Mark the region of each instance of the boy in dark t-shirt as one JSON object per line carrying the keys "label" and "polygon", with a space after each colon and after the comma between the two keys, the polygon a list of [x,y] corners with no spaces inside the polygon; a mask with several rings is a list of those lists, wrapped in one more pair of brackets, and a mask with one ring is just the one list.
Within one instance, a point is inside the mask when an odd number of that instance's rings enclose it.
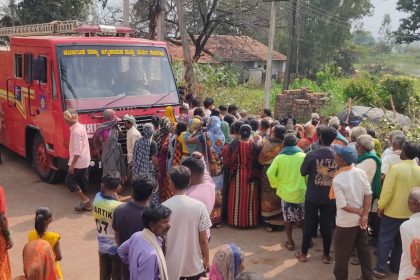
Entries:
{"label": "boy in dark t-shirt", "polygon": [[338,168],[335,158],[334,153],[330,147],[337,135],[336,129],[332,127],[321,127],[319,135],[320,149],[312,152],[308,153],[301,167],[301,172],[302,176],[308,176],[307,186],[307,190],[305,198],[305,211],[303,236],[301,252],[297,252],[296,256],[301,262],[307,262],[307,255],[310,245],[313,233],[316,232],[319,220],[321,234],[323,241],[323,254],[322,261],[327,264],[332,262],[329,255],[332,239],[332,233],[336,211],[336,207],[334,195],[332,188],[332,182],[335,174]]}
{"label": "boy in dark t-shirt", "polygon": [[[149,176],[145,175],[141,175],[133,181],[132,200],[122,205],[115,209],[112,226],[117,244],[119,246],[131,237],[135,233],[144,229],[142,217],[143,211],[148,205],[149,200],[157,184],[155,180]],[[130,276],[127,265],[122,262],[121,270],[122,280],[129,280]]]}

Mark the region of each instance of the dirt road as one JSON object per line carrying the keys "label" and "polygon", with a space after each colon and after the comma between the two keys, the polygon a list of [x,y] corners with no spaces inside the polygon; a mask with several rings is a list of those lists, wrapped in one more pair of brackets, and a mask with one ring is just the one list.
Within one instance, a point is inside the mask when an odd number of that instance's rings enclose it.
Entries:
{"label": "dirt road", "polygon": [[[63,259],[60,263],[65,280],[99,279],[96,233],[96,227],[90,213],[79,214],[72,210],[77,203],[77,199],[70,194],[64,185],[51,185],[41,182],[24,160],[0,147],[3,157],[3,163],[0,167],[0,183],[5,189],[7,201],[9,223],[15,245],[9,252],[11,258],[13,277],[22,274],[22,250],[27,238],[26,234],[33,226],[34,212],[37,207],[46,206],[52,209],[54,219],[49,230],[60,232],[61,236],[61,244]],[[321,263],[322,247],[320,238],[315,239],[309,263],[300,263],[294,258],[294,254],[283,247],[285,236],[283,232],[269,233],[260,228],[245,230],[238,230],[224,225],[221,229],[212,229],[211,254],[214,254],[216,247],[224,243],[236,243],[244,250],[246,270],[258,272],[266,279],[294,279],[299,280],[316,279],[333,279],[333,264],[327,265]],[[360,267],[350,265],[350,279],[357,279],[360,275]],[[301,237],[300,230],[295,230],[295,242],[299,249]],[[386,279],[397,279],[396,275],[392,275]],[[92,189],[92,194],[98,190]]]}

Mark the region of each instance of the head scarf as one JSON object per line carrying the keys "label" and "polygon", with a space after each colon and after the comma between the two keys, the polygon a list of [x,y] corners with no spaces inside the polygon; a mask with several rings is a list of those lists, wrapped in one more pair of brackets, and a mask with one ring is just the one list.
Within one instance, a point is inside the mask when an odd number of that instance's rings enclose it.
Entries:
{"label": "head scarf", "polygon": [[104,110],[103,114],[103,118],[105,122],[114,120],[116,118],[116,114],[114,110],[112,109],[108,109]]}
{"label": "head scarf", "polygon": [[73,122],[77,122],[78,120],[78,115],[76,111],[71,110],[67,110],[63,113],[64,115],[64,119],[67,121]]}
{"label": "head scarf", "polygon": [[55,258],[52,249],[50,245],[47,241],[40,239],[28,242],[23,249],[23,257],[24,271],[26,279],[43,279],[54,280],[58,279],[58,274],[56,269]]}
{"label": "head scarf", "polygon": [[221,129],[225,137],[226,143],[229,144],[232,142],[232,138],[230,134],[230,128],[228,123],[224,121],[221,121]]}
{"label": "head scarf", "polygon": [[200,118],[194,117],[195,118],[191,119],[189,124],[188,131],[192,133],[193,132],[200,126],[202,121],[201,120]]}
{"label": "head scarf", "polygon": [[95,133],[103,133],[103,131],[112,129],[114,127],[117,125],[118,125],[119,120],[114,110],[112,109],[106,109],[103,113],[103,118],[104,122],[99,126]]}
{"label": "head scarf", "polygon": [[219,117],[214,116],[210,118],[210,120],[209,125],[207,130],[207,134],[210,139],[212,146],[212,147],[217,154],[218,156],[222,152],[223,146],[225,142],[225,137],[221,129],[221,121]]}
{"label": "head scarf", "polygon": [[165,110],[165,117],[166,117],[170,120],[171,124],[176,124],[176,120],[173,107],[171,106],[167,106]]}
{"label": "head scarf", "polygon": [[133,167],[133,178],[135,178],[142,174],[151,174],[153,167],[150,160],[150,152],[151,144],[154,128],[152,124],[148,123],[143,126],[143,137],[137,140],[135,143],[133,151],[133,161],[132,159]]}
{"label": "head scarf", "polygon": [[156,141],[158,149],[159,151],[162,146],[166,138],[169,134],[171,125],[169,118],[165,117],[163,117],[160,122],[160,129],[156,131],[155,135],[154,136],[154,140]]}
{"label": "head scarf", "polygon": [[234,280],[236,276],[240,273],[240,266],[244,259],[244,255],[240,248],[234,244],[225,244],[220,246],[214,256],[210,271],[209,279],[216,280]]}

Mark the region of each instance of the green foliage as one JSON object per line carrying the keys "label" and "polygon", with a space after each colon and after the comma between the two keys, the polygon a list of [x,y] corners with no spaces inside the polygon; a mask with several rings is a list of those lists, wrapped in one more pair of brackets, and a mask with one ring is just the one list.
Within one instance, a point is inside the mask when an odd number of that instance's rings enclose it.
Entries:
{"label": "green foliage", "polygon": [[232,64],[222,65],[218,66],[214,66],[209,64],[200,64],[196,63],[194,66],[195,76],[197,81],[202,84],[207,88],[212,87],[233,87],[237,86],[239,82],[240,72],[239,68]]}
{"label": "green foliage", "polygon": [[357,28],[352,34],[352,43],[356,45],[365,46],[372,46],[375,44],[375,40],[371,32],[360,28]]}
{"label": "green foliage", "polygon": [[333,56],[335,68],[340,69],[343,73],[347,74],[351,74],[354,70],[354,69],[353,65],[359,61],[361,54],[360,49],[355,47],[354,45],[350,45],[340,50]]}
{"label": "green foliage", "polygon": [[[301,41],[299,44],[299,74],[304,74],[310,77],[314,77],[314,74],[326,64],[332,61],[337,54],[346,50],[348,42],[351,40],[351,21],[362,17],[370,13],[372,6],[369,0],[356,0],[352,1],[330,0],[309,0],[308,3],[325,11],[336,20],[326,20],[325,14],[314,16],[309,7],[305,4],[300,5],[301,12],[299,14],[299,38]],[[292,65],[292,72],[296,68]]]}
{"label": "green foliage", "polygon": [[373,104],[377,101],[376,97],[377,89],[374,84],[371,80],[364,78],[360,77],[352,80],[344,89],[344,94],[346,98],[351,98],[361,103],[369,106]]}
{"label": "green foliage", "polygon": [[408,14],[408,16],[404,17],[401,21],[398,31],[396,33],[396,37],[397,43],[408,43],[420,40],[420,36],[418,34],[418,27],[420,24],[420,1],[416,0],[398,0],[397,5],[397,10],[401,11]]}
{"label": "green foliage", "polygon": [[88,9],[92,2],[91,0],[63,0],[59,1],[53,0],[22,0],[17,6],[17,13],[21,24],[48,23],[57,20],[69,20],[73,19],[84,20],[87,18]]}
{"label": "green foliage", "polygon": [[393,99],[393,102],[397,111],[403,113],[406,111],[410,97],[415,97],[414,84],[414,79],[409,77],[403,76],[397,77],[389,75],[385,75],[380,82],[380,88],[383,96],[387,96],[391,95]]}
{"label": "green foliage", "polygon": [[[215,99],[216,105],[226,105],[235,104],[241,109],[245,109],[250,114],[259,114],[263,106],[264,90],[262,86],[255,86],[246,84],[242,84],[234,87],[225,87],[213,88],[198,92],[201,97],[211,96]],[[271,93],[270,98],[270,108],[274,109],[276,97],[282,90],[282,84],[279,84],[273,81]],[[202,86],[201,89],[205,89]]]}

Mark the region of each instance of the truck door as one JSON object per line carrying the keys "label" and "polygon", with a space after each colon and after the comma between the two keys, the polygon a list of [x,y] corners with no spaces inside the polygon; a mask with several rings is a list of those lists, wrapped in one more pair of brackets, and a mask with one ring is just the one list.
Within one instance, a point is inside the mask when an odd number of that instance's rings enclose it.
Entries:
{"label": "truck door", "polygon": [[1,72],[3,75],[0,81],[1,88],[0,91],[0,143],[9,148],[13,150],[14,140],[13,126],[12,124],[13,120],[14,106],[14,98],[10,86],[11,78],[13,74],[12,60],[8,56],[7,59],[1,59],[0,62]]}
{"label": "truck door", "polygon": [[42,133],[42,136],[46,146],[48,154],[55,156],[56,154],[56,147],[55,143],[56,135],[56,124],[55,120],[57,109],[57,103],[59,104],[56,88],[53,88],[53,84],[52,80],[54,74],[50,57],[48,50],[44,50],[34,57],[34,66],[37,65],[36,69],[33,70],[39,72],[33,77],[35,78],[32,83],[35,94],[34,107],[35,114],[34,121],[35,126],[39,128]]}
{"label": "truck door", "polygon": [[28,106],[31,97],[26,86],[24,79],[24,66],[25,50],[22,48],[14,48],[12,59],[13,71],[13,76],[7,80],[8,98],[9,119],[7,125],[10,129],[13,135],[12,137],[13,141],[11,148],[15,151],[22,155],[25,155],[25,140],[24,133],[27,122],[27,116],[29,115]]}

